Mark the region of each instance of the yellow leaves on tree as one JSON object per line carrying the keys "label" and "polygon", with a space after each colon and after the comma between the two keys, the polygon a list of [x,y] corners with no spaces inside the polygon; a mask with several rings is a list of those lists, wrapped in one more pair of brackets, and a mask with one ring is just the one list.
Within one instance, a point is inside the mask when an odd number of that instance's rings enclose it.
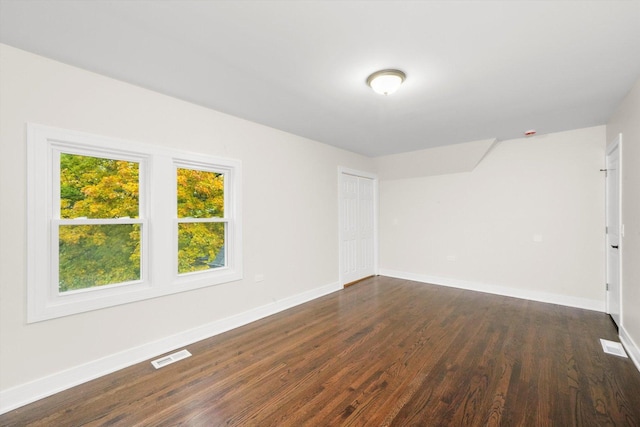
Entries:
{"label": "yellow leaves on tree", "polygon": [[[224,218],[224,175],[214,172],[179,168],[177,172],[177,213],[179,218]],[[178,230],[178,272],[183,273],[197,271],[212,268],[213,262],[222,255],[224,250],[225,229],[223,223],[197,222],[193,223],[180,223]]]}
{"label": "yellow leaves on tree", "polygon": [[[107,225],[67,225],[59,227],[59,291],[66,291],[140,279],[140,226],[135,224],[109,224]],[[60,215],[64,220],[83,217],[101,219],[129,217],[133,218],[138,217],[139,183],[139,163],[63,153],[60,157]]]}
{"label": "yellow leaves on tree", "polygon": [[179,168],[177,171],[177,193],[178,211],[177,213],[179,218],[203,218],[224,217],[224,175],[214,172]]}
{"label": "yellow leaves on tree", "polygon": [[[141,229],[138,224],[78,224],[59,226],[59,288],[61,292],[135,280],[140,279],[140,261]],[[60,157],[60,217],[64,219],[85,218],[97,219],[134,218],[139,217],[139,163],[128,161],[62,153]],[[224,218],[224,175],[216,172],[191,169],[177,168],[177,218]],[[180,223],[178,227],[178,272],[183,273],[218,267],[224,264],[225,223],[215,222]]]}
{"label": "yellow leaves on tree", "polygon": [[[141,229],[138,224],[112,224],[99,225],[67,225],[59,227],[59,290],[66,291],[140,279],[140,257]],[[60,215],[62,219],[87,218],[96,219],[139,218],[139,164],[135,162],[62,153],[60,157]],[[216,172],[191,169],[177,168],[177,218],[224,218],[224,175]],[[212,268],[224,264],[225,224],[220,222],[193,222],[178,224],[178,272],[182,273]]]}
{"label": "yellow leaves on tree", "polygon": [[60,184],[61,198],[61,218],[75,218],[79,217],[100,218],[138,217],[139,185],[139,164],[134,162],[67,154],[61,154],[61,180]]}

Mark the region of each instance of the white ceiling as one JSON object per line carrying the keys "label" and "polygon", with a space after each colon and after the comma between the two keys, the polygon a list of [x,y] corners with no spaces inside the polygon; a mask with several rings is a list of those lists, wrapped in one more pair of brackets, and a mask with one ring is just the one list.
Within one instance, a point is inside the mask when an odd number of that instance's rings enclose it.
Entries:
{"label": "white ceiling", "polygon": [[[604,124],[640,74],[640,1],[225,1],[120,1],[0,0],[0,42],[240,117],[363,154],[375,156],[494,137],[501,139],[520,137],[526,129],[535,128],[539,134]],[[399,68],[407,73],[407,81],[396,94],[386,97],[374,93],[364,84],[369,73],[384,68]]]}

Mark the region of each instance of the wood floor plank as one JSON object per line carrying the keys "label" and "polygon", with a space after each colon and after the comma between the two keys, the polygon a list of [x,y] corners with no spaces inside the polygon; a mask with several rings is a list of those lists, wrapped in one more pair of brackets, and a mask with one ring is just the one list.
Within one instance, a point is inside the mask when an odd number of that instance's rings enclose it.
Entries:
{"label": "wood floor plank", "polygon": [[541,426],[640,425],[640,374],[629,359],[603,354],[598,338],[617,340],[617,332],[607,316],[602,313],[390,278],[374,277],[332,294],[187,347],[193,356],[156,371],[147,361],[36,402],[0,416],[0,426],[297,426],[437,426],[456,425],[479,426]]}

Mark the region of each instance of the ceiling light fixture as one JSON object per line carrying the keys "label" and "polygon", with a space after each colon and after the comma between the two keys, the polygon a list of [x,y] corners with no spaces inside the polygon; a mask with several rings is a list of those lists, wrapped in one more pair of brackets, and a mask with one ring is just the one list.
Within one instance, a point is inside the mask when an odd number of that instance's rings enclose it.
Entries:
{"label": "ceiling light fixture", "polygon": [[404,72],[394,69],[385,69],[373,73],[366,80],[368,85],[377,93],[384,95],[388,95],[396,92],[407,76]]}

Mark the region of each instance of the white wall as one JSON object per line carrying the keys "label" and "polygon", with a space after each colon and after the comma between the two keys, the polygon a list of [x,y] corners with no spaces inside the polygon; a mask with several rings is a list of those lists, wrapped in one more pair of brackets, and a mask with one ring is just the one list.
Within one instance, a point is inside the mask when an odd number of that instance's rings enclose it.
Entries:
{"label": "white wall", "polygon": [[[337,175],[338,165],[368,171],[374,166],[370,159],[283,132],[223,114],[53,61],[0,44],[0,293],[0,391],[19,389],[34,394],[42,384],[24,388],[26,383],[158,340],[303,293],[338,285],[338,234]],[[26,170],[25,125],[30,122],[225,157],[240,159],[243,163],[244,280],[237,282],[32,324],[26,324],[26,218]],[[264,274],[265,280],[259,283],[254,282],[254,274]]]}
{"label": "white wall", "polygon": [[622,313],[620,333],[626,346],[632,353],[636,365],[640,370],[640,215],[640,78],[620,105],[608,123],[606,137],[608,142],[612,142],[618,134],[622,132],[622,223],[626,229],[621,241],[622,265]]}
{"label": "white wall", "polygon": [[496,138],[450,145],[446,145],[410,152],[384,156],[375,159],[377,174],[380,179],[387,180],[404,179],[472,171],[497,142]]}
{"label": "white wall", "polygon": [[[584,129],[500,142],[494,145],[472,171],[429,176],[432,171],[425,169],[424,176],[405,179],[380,179],[380,270],[382,274],[474,289],[600,310],[604,310],[604,176],[599,170],[604,164],[605,126]],[[437,157],[444,154],[434,149],[431,164],[438,164]],[[469,143],[469,149],[479,156],[477,143]],[[376,159],[383,168],[386,161],[384,157]],[[391,164],[398,165],[398,156],[393,156]],[[463,150],[466,144],[460,144],[456,150]],[[537,236],[542,240],[536,243],[533,236]]]}

